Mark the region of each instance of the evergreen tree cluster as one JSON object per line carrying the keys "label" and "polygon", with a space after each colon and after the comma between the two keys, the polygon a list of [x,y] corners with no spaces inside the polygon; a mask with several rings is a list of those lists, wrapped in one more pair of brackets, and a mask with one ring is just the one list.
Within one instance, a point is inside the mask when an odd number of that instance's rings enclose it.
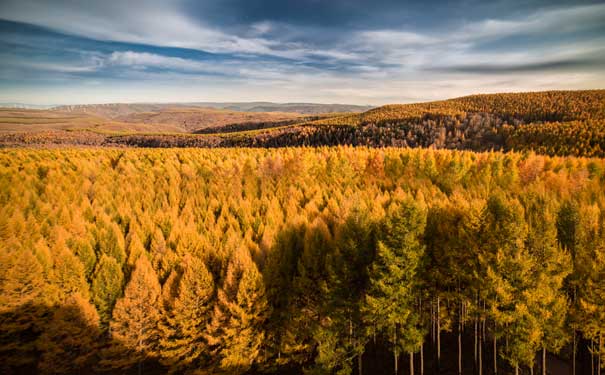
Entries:
{"label": "evergreen tree cluster", "polygon": [[[529,153],[475,153],[440,149],[314,148],[185,150],[147,149],[8,149],[0,151],[0,369],[7,373],[169,372],[174,373],[285,373],[334,374],[367,373],[370,357],[379,352],[389,353],[384,362],[386,373],[469,373],[523,373],[548,368],[550,353],[567,359],[578,375],[590,371],[579,358],[588,352],[594,373],[605,366],[605,160],[539,156]],[[452,370],[444,357],[456,358]]]}

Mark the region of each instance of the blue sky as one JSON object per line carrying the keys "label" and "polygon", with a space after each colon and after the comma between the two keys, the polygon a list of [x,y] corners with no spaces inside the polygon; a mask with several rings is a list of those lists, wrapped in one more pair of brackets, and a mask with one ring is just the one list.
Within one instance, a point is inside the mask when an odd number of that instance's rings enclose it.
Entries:
{"label": "blue sky", "polygon": [[179,0],[175,1],[147,0],[3,0],[0,4],[0,102],[16,102],[34,104],[65,104],[121,102],[254,101],[378,104],[432,100],[475,93],[567,89],[605,88],[605,3],[592,1],[528,0],[489,1],[397,0]]}

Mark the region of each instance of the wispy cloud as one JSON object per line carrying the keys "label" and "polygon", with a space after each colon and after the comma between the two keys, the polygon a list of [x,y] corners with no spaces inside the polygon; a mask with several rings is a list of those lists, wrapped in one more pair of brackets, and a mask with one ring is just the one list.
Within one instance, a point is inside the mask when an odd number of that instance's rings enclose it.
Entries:
{"label": "wispy cloud", "polygon": [[154,85],[166,87],[189,85],[206,95],[211,87],[213,94],[234,95],[233,87],[243,88],[238,93],[272,95],[272,100],[297,95],[306,100],[329,98],[350,102],[376,103],[451,96],[489,90],[518,90],[569,85],[579,88],[605,85],[605,4],[581,5],[570,4],[546,8],[537,7],[524,14],[437,20],[427,15],[415,23],[403,18],[400,27],[390,23],[359,26],[341,23],[336,26],[286,22],[288,17],[257,19],[233,27],[212,22],[212,15],[185,11],[185,3],[178,1],[143,0],[79,3],[68,0],[5,0],[0,3],[0,18],[36,25],[87,40],[86,44],[78,45],[67,36],[56,43],[48,36],[24,38],[16,31],[9,34],[0,31],[0,45],[8,45],[0,57],[0,80],[9,77],[35,82],[30,72],[56,73],[66,80],[100,83],[119,80],[134,86]]}

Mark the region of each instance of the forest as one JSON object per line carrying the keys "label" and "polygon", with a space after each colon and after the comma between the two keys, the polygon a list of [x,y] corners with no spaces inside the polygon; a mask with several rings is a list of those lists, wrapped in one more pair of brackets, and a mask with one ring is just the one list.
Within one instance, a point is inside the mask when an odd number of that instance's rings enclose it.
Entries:
{"label": "forest", "polygon": [[[529,151],[552,156],[605,157],[605,90],[585,90],[581,91],[554,91],[476,95],[440,101],[409,104],[387,105],[361,113],[334,113],[274,120],[275,114],[260,117],[253,121],[236,121],[232,119],[246,119],[247,113],[225,117],[213,125],[206,125],[198,129],[190,124],[191,132],[166,131],[182,125],[171,111],[143,115],[141,121],[149,121],[134,127],[142,131],[132,131],[134,124],[105,123],[98,118],[87,126],[80,119],[64,130],[33,124],[26,125],[38,131],[2,132],[2,121],[0,117],[0,147],[24,146],[89,145],[112,147],[148,147],[159,148],[182,147],[216,148],[229,147],[262,147],[335,146],[342,145],[376,147],[399,147],[487,151]],[[188,122],[202,126],[206,117],[196,118],[201,114],[190,110]],[[160,115],[169,123],[156,124]],[[10,118],[10,129],[14,129],[16,119]],[[32,122],[31,118],[20,120]]]}
{"label": "forest", "polygon": [[[409,148],[338,147],[307,148],[155,149],[81,148],[37,149],[6,148],[0,151],[0,372],[10,374],[47,373],[334,374],[548,374],[562,364],[573,374],[600,375],[605,361],[605,159],[538,155],[532,152],[479,152]],[[552,118],[539,126],[565,133],[571,132],[556,121],[586,121],[581,113],[567,109],[575,118]],[[533,129],[523,136],[537,137]]]}

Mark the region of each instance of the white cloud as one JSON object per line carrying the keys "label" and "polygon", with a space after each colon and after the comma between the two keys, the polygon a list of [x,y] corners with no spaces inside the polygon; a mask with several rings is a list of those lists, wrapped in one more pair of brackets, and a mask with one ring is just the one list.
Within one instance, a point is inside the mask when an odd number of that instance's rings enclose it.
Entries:
{"label": "white cloud", "polygon": [[[324,41],[312,42],[313,38],[291,37],[305,33],[293,25],[281,25],[266,21],[249,25],[250,34],[244,37],[213,28],[183,13],[174,2],[155,0],[110,1],[78,3],[57,0],[54,7],[44,0],[5,0],[0,3],[0,13],[4,19],[30,23],[93,39],[196,49],[212,52],[238,55],[268,55],[293,59],[290,63],[266,58],[245,59],[240,56],[214,62],[133,51],[118,51],[104,55],[92,54],[74,62],[28,62],[24,67],[62,73],[86,73],[108,68],[121,71],[120,77],[132,80],[122,91],[142,100],[152,94],[157,95],[157,100],[248,100],[349,102],[371,104],[444,98],[477,92],[512,91],[558,88],[583,88],[605,86],[603,71],[546,71],[532,74],[518,73],[484,73],[480,77],[466,72],[448,73],[448,68],[483,65],[500,65],[538,64],[581,57],[605,60],[605,38],[596,36],[579,42],[560,42],[519,50],[484,50],[476,46],[514,35],[546,35],[550,33],[570,33],[597,28],[605,18],[605,4],[545,10],[517,18],[483,20],[435,32],[401,29],[361,30]],[[286,26],[294,31],[283,37],[279,31]],[[96,96],[110,80],[102,78]],[[133,101],[125,97],[112,96],[113,101]],[[159,68],[167,71],[158,72],[148,68]],[[9,63],[5,60],[1,62],[3,68]]]}
{"label": "white cloud", "polygon": [[191,72],[222,72],[222,70],[217,68],[217,64],[213,64],[187,59],[165,56],[156,54],[127,51],[118,51],[111,53],[107,59],[108,65],[117,66],[122,66],[140,68],[152,67],[170,69]]}
{"label": "white cloud", "polygon": [[470,40],[475,41],[485,39],[501,38],[516,35],[532,35],[551,33],[572,32],[600,25],[602,25],[605,19],[605,4],[593,4],[595,5],[577,6],[539,11],[519,19],[507,20],[490,19],[469,24],[453,34],[451,39]]}

